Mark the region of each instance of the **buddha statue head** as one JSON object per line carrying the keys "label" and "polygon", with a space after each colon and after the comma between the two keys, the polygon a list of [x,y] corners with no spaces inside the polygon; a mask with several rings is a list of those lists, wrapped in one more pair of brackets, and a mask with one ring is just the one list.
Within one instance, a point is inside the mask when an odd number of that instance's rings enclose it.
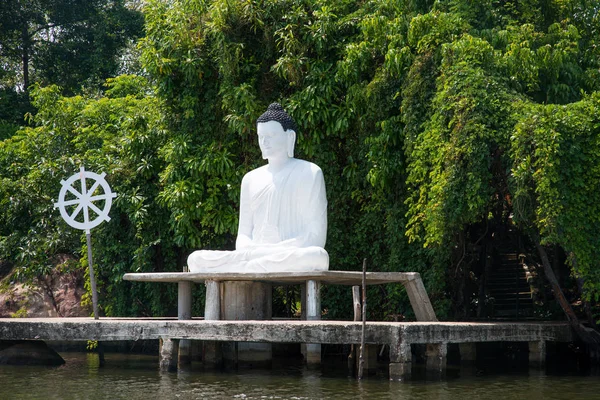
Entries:
{"label": "buddha statue head", "polygon": [[261,115],[257,120],[257,132],[259,139],[259,144],[262,154],[263,159],[267,159],[270,161],[288,158],[293,158],[296,135],[296,125],[291,117],[287,114],[279,103],[271,103],[266,112]]}

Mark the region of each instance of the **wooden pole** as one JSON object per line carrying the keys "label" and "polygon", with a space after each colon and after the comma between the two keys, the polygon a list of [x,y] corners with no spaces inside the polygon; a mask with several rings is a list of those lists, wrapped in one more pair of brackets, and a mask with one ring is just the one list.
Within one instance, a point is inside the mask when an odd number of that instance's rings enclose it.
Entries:
{"label": "wooden pole", "polygon": [[[357,322],[361,320],[361,295],[359,286],[353,286],[352,289],[353,299],[354,321]],[[354,343],[351,346],[350,354],[348,358],[348,369],[353,376],[356,369],[356,358],[357,348]]]}
{"label": "wooden pole", "polygon": [[366,257],[363,261],[362,291],[362,322],[361,343],[359,359],[358,378],[359,380],[363,378],[364,362],[365,341],[366,319],[366,307],[367,303],[366,298]]}

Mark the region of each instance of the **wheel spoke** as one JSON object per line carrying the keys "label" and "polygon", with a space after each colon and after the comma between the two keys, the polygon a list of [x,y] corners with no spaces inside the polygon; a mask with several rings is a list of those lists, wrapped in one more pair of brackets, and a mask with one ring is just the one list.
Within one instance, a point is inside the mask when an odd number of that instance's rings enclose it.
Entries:
{"label": "wheel spoke", "polygon": [[98,195],[90,197],[90,201],[105,200],[106,200],[111,197],[105,194],[101,194],[103,195]]}
{"label": "wheel spoke", "polygon": [[80,193],[71,186],[67,186],[67,190],[71,192],[73,194],[78,198],[80,199],[82,196],[82,194]]}
{"label": "wheel spoke", "polygon": [[61,204],[64,206],[69,206],[77,204],[78,204],[82,201],[79,199],[76,199],[72,200],[65,201]]}
{"label": "wheel spoke", "polygon": [[88,205],[92,210],[93,211],[99,216],[103,215],[102,214],[102,211],[91,202]]}
{"label": "wheel spoke", "polygon": [[[82,196],[85,196],[87,193],[86,177],[83,168],[80,173],[81,187],[81,192]],[[84,211],[85,213],[85,210]]]}
{"label": "wheel spoke", "polygon": [[99,181],[95,181],[95,182],[92,186],[88,192],[91,196],[100,184],[100,182]]}
{"label": "wheel spoke", "polygon": [[76,208],[72,214],[70,216],[73,221],[75,221],[75,219],[79,213],[80,213],[83,208],[83,203],[80,203]]}

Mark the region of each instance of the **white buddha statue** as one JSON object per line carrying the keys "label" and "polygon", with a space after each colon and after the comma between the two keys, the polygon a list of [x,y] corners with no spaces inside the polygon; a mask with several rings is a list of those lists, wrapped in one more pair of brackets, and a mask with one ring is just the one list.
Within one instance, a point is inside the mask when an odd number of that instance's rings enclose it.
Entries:
{"label": "white buddha statue", "polygon": [[247,273],[323,271],[328,269],[329,263],[328,255],[324,248],[327,230],[327,203],[323,173],[317,165],[293,157],[296,134],[295,123],[279,104],[273,103],[257,121],[258,139],[263,158],[268,160],[268,164],[247,173],[242,180],[241,189],[239,225],[235,251],[198,250],[188,257],[189,272],[212,272]]}

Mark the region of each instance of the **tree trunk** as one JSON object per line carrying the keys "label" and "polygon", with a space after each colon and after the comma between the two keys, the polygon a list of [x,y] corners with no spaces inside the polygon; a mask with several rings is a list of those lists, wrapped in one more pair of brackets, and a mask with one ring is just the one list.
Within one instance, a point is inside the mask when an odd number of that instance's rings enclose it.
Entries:
{"label": "tree trunk", "polygon": [[486,288],[488,284],[489,278],[491,271],[491,245],[486,237],[486,239],[483,246],[484,248],[483,254],[484,262],[483,270],[480,275],[479,284],[478,301],[477,314],[477,318],[484,318],[486,311]]}
{"label": "tree trunk", "polygon": [[582,298],[582,302],[584,306],[584,311],[585,311],[588,322],[591,326],[595,326],[596,324],[592,313],[591,308],[589,301],[588,301],[583,298],[584,296],[584,279],[580,277],[576,279],[579,292]]}
{"label": "tree trunk", "polygon": [[[578,289],[582,299],[582,302],[584,306],[584,310],[590,326],[594,327],[596,326],[596,322],[592,312],[590,302],[584,299],[584,279],[581,277],[576,278]],[[577,258],[574,253],[570,252],[570,256],[572,264],[575,270],[577,270]]]}
{"label": "tree trunk", "polygon": [[29,57],[31,42],[27,26],[22,28],[22,57],[23,79],[24,91],[27,92],[30,84],[29,79]]}
{"label": "tree trunk", "polygon": [[550,283],[555,297],[561,306],[568,320],[572,324],[579,324],[578,319],[573,310],[571,306],[564,295],[564,294],[555,275],[545,249],[544,250],[543,246],[536,241],[536,247],[540,256],[544,268],[544,272],[546,277]]}
{"label": "tree trunk", "polygon": [[550,283],[555,296],[562,308],[571,326],[575,331],[581,340],[592,347],[592,352],[597,352],[598,346],[600,343],[600,333],[595,330],[582,325],[579,321],[571,306],[567,300],[557,280],[546,252],[542,245],[535,239],[535,244],[542,261],[546,277]]}

